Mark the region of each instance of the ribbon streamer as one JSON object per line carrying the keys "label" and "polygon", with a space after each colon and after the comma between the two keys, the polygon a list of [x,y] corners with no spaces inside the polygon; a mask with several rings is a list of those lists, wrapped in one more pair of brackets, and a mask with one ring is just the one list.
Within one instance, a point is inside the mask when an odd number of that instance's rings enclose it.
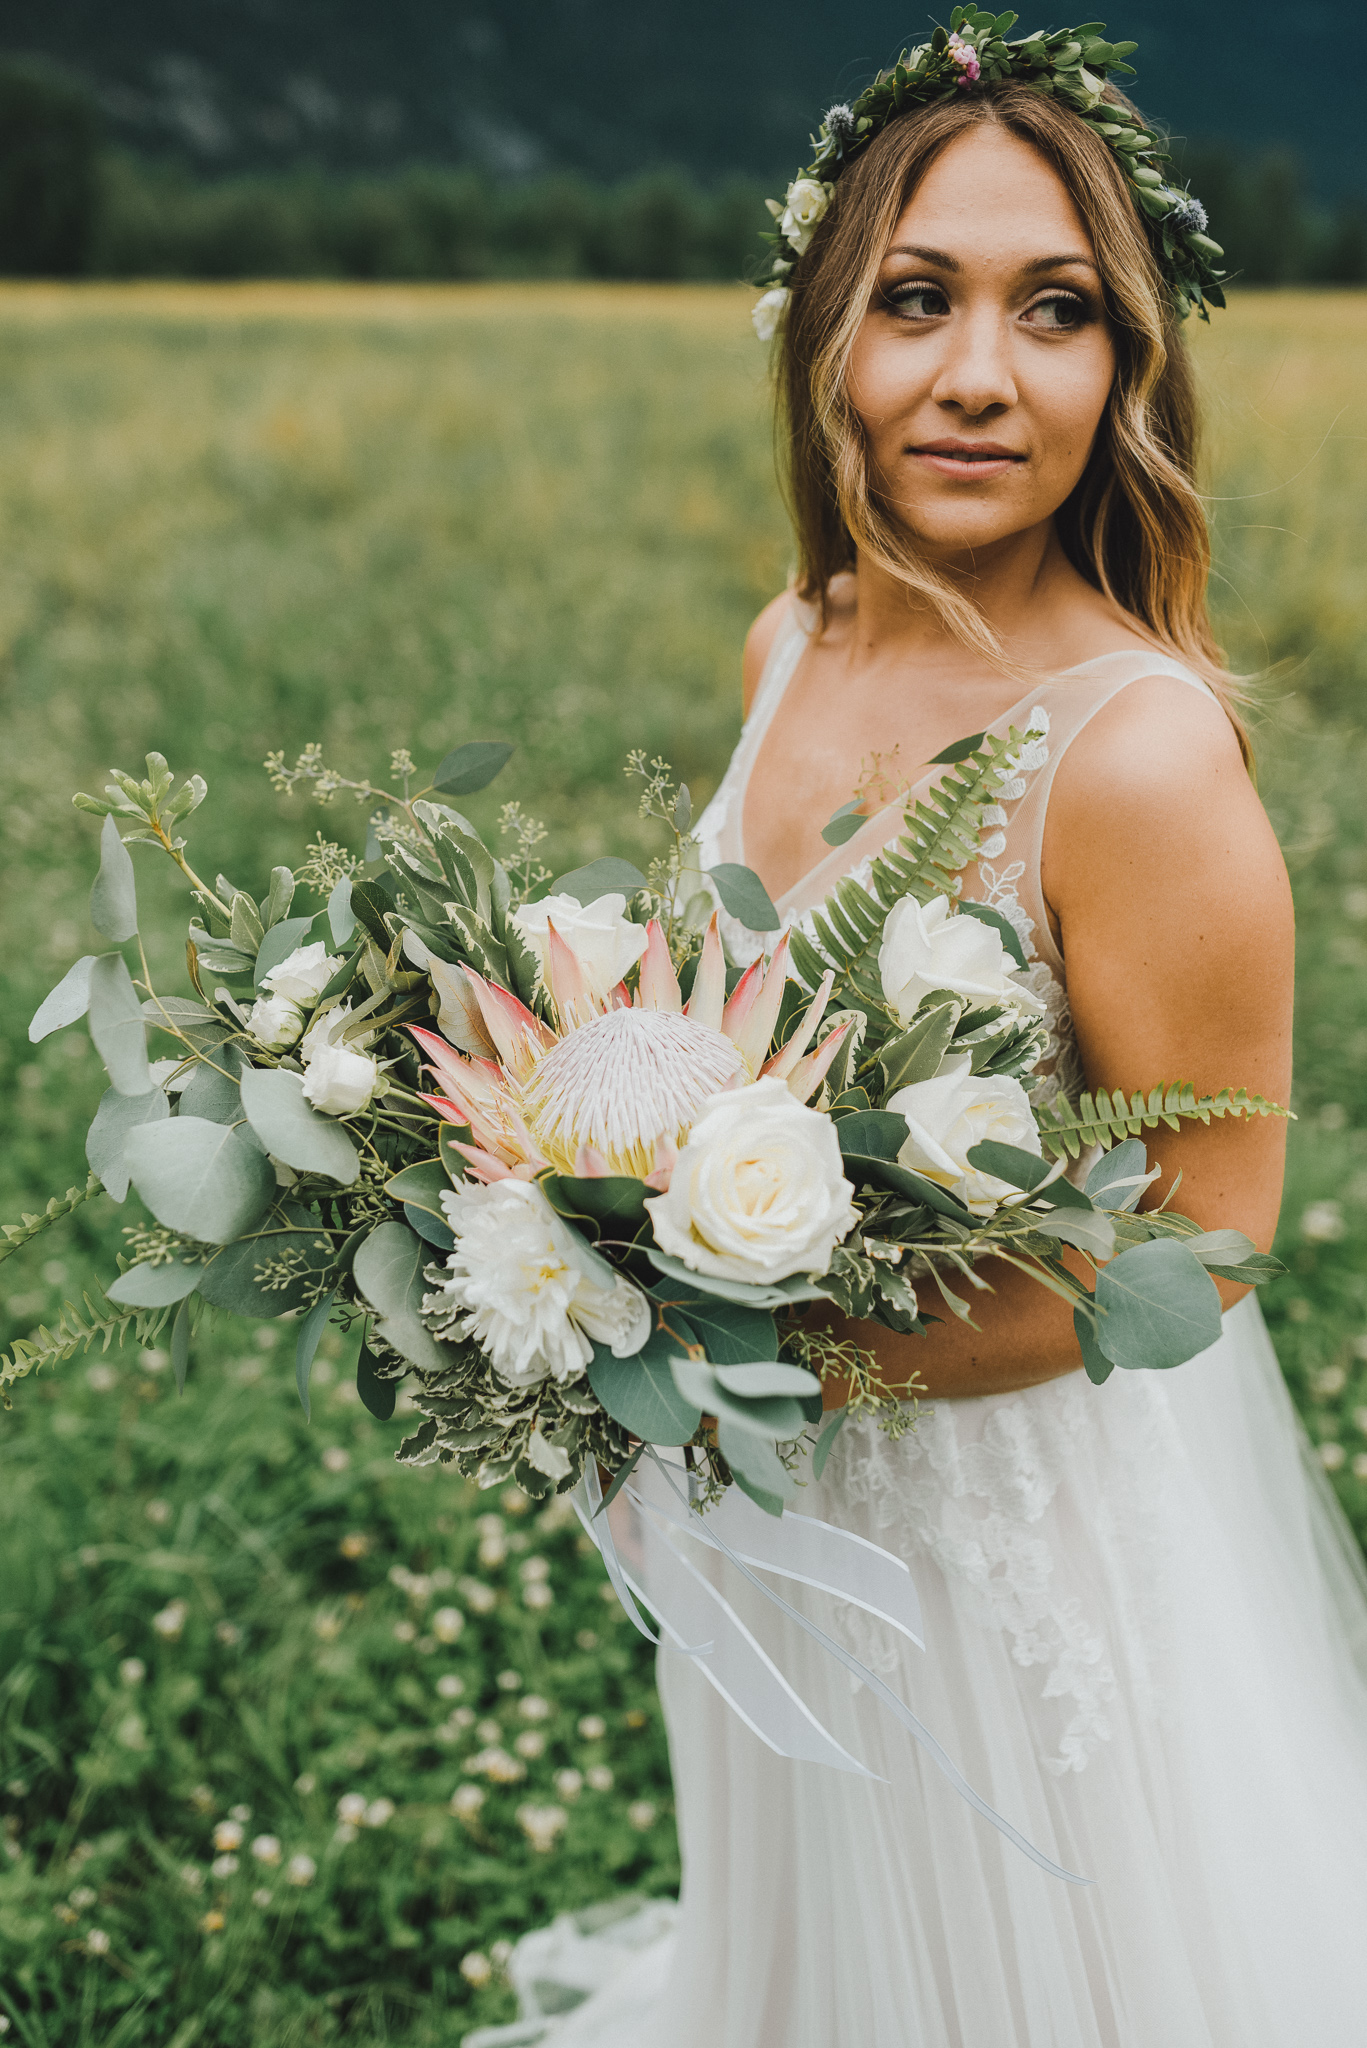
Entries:
{"label": "ribbon streamer", "polygon": [[[1092,1883],[1049,1859],[974,1790],[935,1738],[884,1681],[756,1575],[751,1563],[858,1604],[923,1648],[919,1605],[906,1564],[879,1546],[809,1516],[767,1517],[734,1488],[704,1515],[680,1489],[672,1471],[651,1447],[623,1491],[638,1511],[635,1524],[644,1584],[621,1563],[607,1516],[596,1515],[602,1494],[591,1466],[571,1497],[582,1524],[600,1549],[615,1590],[643,1635],[658,1642],[640,1619],[631,1592],[656,1612],[670,1644],[699,1659],[699,1669],[738,1716],[776,1753],[874,1778],[820,1723],[720,1592],[679,1554],[670,1532],[690,1537],[724,1556],[756,1590],[858,1679],[917,1741],[960,1796],[1046,1873],[1078,1886]],[[683,1633],[704,1633],[709,1621],[720,1625],[706,1648],[688,1648]]]}

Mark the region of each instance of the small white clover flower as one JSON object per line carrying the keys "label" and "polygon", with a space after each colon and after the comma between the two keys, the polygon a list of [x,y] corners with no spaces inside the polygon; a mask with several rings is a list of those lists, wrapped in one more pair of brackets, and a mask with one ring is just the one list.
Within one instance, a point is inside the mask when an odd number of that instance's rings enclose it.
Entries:
{"label": "small white clover flower", "polygon": [[459,1699],[465,1691],[465,1683],[458,1675],[449,1673],[441,1676],[437,1682],[436,1689],[439,1696],[444,1699]]}
{"label": "small white clover flower", "polygon": [[337,1802],[336,1808],[337,1818],[344,1824],[355,1826],[363,1821],[366,1813],[367,1801],[364,1795],[359,1793],[349,1793],[341,1796]]}
{"label": "small white clover flower", "polygon": [[583,1787],[583,1775],[577,1769],[567,1768],[554,1773],[553,1786],[560,1798],[569,1801],[576,1799]]}
{"label": "small white clover flower", "polygon": [[459,1786],[451,1796],[450,1810],[458,1820],[471,1821],[477,1817],[484,1803],[486,1795],[482,1787],[472,1784]]}
{"label": "small white clover flower", "polygon": [[440,1643],[451,1644],[458,1640],[464,1628],[464,1615],[455,1607],[443,1607],[435,1612],[432,1618],[432,1632]]}
{"label": "small white clover flower", "polygon": [[493,1974],[493,1967],[487,1956],[480,1952],[476,1951],[466,1954],[461,1960],[459,1967],[461,1975],[476,1989],[482,1988],[491,1981]]}
{"label": "small white clover flower", "polygon": [[224,1852],[230,1852],[239,1849],[244,1839],[244,1828],[237,1820],[229,1819],[219,1823],[214,1827],[212,1839],[215,1849]]}
{"label": "small white clover flower", "polygon": [[85,1944],[87,1951],[93,1955],[103,1955],[108,1953],[111,1944],[110,1937],[107,1932],[99,1928],[91,1928],[87,1934]]}
{"label": "small white clover flower", "polygon": [[152,1626],[158,1635],[169,1641],[177,1640],[183,1632],[189,1612],[188,1602],[177,1598],[152,1617]]}
{"label": "small white clover flower", "polygon": [[531,1760],[537,1759],[545,1752],[546,1738],[539,1730],[525,1730],[517,1736],[514,1743],[514,1748],[519,1756]]}
{"label": "small white clover flower", "polygon": [[285,1879],[290,1885],[298,1887],[306,1886],[312,1882],[317,1872],[317,1866],[313,1858],[307,1854],[301,1852],[292,1856],[285,1868]]}
{"label": "small white clover flower", "polygon": [[239,1858],[232,1854],[223,1854],[216,1857],[210,1865],[211,1874],[220,1880],[228,1878],[236,1874],[239,1868]]}
{"label": "small white clover flower", "polygon": [[122,1660],[119,1666],[119,1677],[122,1684],[131,1687],[140,1684],[146,1676],[146,1666],[141,1658],[131,1657]]}
{"label": "small white clover flower", "polygon": [[646,1831],[653,1826],[657,1816],[657,1808],[651,1801],[639,1800],[631,1803],[627,1810],[627,1817],[630,1825],[639,1831]]}
{"label": "small white clover flower", "polygon": [[604,1765],[592,1765],[585,1773],[585,1782],[592,1791],[606,1792],[611,1790],[614,1782],[614,1775],[610,1768]]}
{"label": "small white clover flower", "polygon": [[578,1723],[578,1734],[586,1741],[600,1741],[607,1733],[607,1724],[601,1716],[594,1714],[582,1716]]}
{"label": "small white clover flower", "polygon": [[364,1822],[367,1827],[378,1828],[385,1827],[397,1811],[394,1802],[385,1796],[372,1801],[365,1807]]}
{"label": "small white clover flower", "polygon": [[550,1852],[567,1824],[568,1816],[562,1807],[525,1804],[517,1808],[516,1819],[536,1852],[544,1854]]}
{"label": "small white clover flower", "polygon": [[282,1849],[279,1839],[271,1834],[263,1834],[254,1838],[250,1846],[252,1855],[258,1862],[270,1866],[278,1865],[281,1859]]}

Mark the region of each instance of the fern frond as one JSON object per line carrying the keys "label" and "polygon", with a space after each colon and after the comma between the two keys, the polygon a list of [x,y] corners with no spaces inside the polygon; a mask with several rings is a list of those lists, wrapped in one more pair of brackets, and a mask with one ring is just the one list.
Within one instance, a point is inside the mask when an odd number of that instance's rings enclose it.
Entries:
{"label": "fern frond", "polygon": [[64,1196],[51,1198],[41,1214],[24,1214],[19,1224],[0,1225],[0,1262],[5,1259],[91,1198],[103,1191],[103,1184],[92,1171],[84,1189],[69,1189]]}
{"label": "fern frond", "polygon": [[127,1307],[110,1302],[96,1283],[82,1297],[84,1309],[66,1301],[54,1329],[41,1326],[27,1338],[15,1340],[8,1356],[0,1354],[0,1403],[10,1408],[9,1387],[21,1378],[45,1366],[61,1364],[100,1339],[105,1352],[114,1340],[120,1345],[131,1331],[142,1344],[150,1344],[164,1327],[172,1311],[167,1308],[151,1309]]}
{"label": "fern frond", "polygon": [[1148,1091],[1136,1091],[1127,1099],[1121,1091],[1084,1093],[1076,1107],[1061,1098],[1051,1105],[1036,1105],[1035,1114],[1046,1156],[1077,1158],[1085,1148],[1098,1145],[1105,1149],[1127,1137],[1138,1136],[1142,1130],[1162,1124],[1176,1132],[1184,1119],[1208,1123],[1230,1116],[1290,1116],[1288,1109],[1241,1088],[1198,1097],[1191,1083],[1159,1083]]}
{"label": "fern frond", "polygon": [[956,896],[959,872],[978,858],[983,811],[998,801],[1002,787],[1016,774],[1015,760],[1025,736],[1014,726],[1005,740],[991,734],[920,801],[905,812],[903,834],[874,859],[867,887],[846,876],[811,916],[811,934],[792,933],[792,966],[807,986],[814,989],[828,968],[845,980],[855,980],[857,967],[881,932],[888,912],[910,893],[923,902],[936,895]]}

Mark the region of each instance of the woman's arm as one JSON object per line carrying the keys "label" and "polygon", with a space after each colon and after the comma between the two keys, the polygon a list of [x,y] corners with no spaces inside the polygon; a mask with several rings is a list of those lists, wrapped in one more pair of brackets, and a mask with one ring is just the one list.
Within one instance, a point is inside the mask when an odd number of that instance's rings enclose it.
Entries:
{"label": "woman's arm", "polygon": [[[1188,1080],[1202,1093],[1239,1085],[1285,1104],[1290,1091],[1293,930],[1289,885],[1273,834],[1243,765],[1233,731],[1218,706],[1179,680],[1153,678],[1121,691],[1078,735],[1058,769],[1046,826],[1042,879],[1068,965],[1068,996],[1089,1088],[1147,1089],[1159,1081]],[[887,1385],[903,1385],[918,1371],[933,1397],[1006,1392],[1079,1368],[1070,1308],[1027,1277],[993,1260],[978,1269],[996,1293],[970,1297],[977,1330],[947,1320],[919,1339],[813,1310],[812,1323],[829,1322],[877,1355]],[[1239,1227],[1264,1250],[1271,1244],[1280,1198],[1286,1127],[1279,1118],[1144,1133],[1151,1161],[1164,1169],[1144,1205],[1157,1205],[1182,1169],[1176,1207],[1206,1227]],[[845,1391],[831,1386],[827,1405],[840,1405]],[[1243,1290],[1220,1283],[1227,1305]]]}

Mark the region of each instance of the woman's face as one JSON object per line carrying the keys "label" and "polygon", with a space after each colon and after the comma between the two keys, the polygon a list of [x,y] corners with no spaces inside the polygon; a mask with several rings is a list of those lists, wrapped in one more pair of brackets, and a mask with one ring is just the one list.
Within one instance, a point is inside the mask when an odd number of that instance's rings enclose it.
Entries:
{"label": "woman's face", "polygon": [[1115,373],[1115,356],[1092,247],[1081,218],[1057,173],[1032,147],[998,126],[983,124],[956,138],[934,163],[898,219],[853,353],[847,388],[868,437],[871,484],[932,560],[978,551],[1049,520],[1084,472]]}

